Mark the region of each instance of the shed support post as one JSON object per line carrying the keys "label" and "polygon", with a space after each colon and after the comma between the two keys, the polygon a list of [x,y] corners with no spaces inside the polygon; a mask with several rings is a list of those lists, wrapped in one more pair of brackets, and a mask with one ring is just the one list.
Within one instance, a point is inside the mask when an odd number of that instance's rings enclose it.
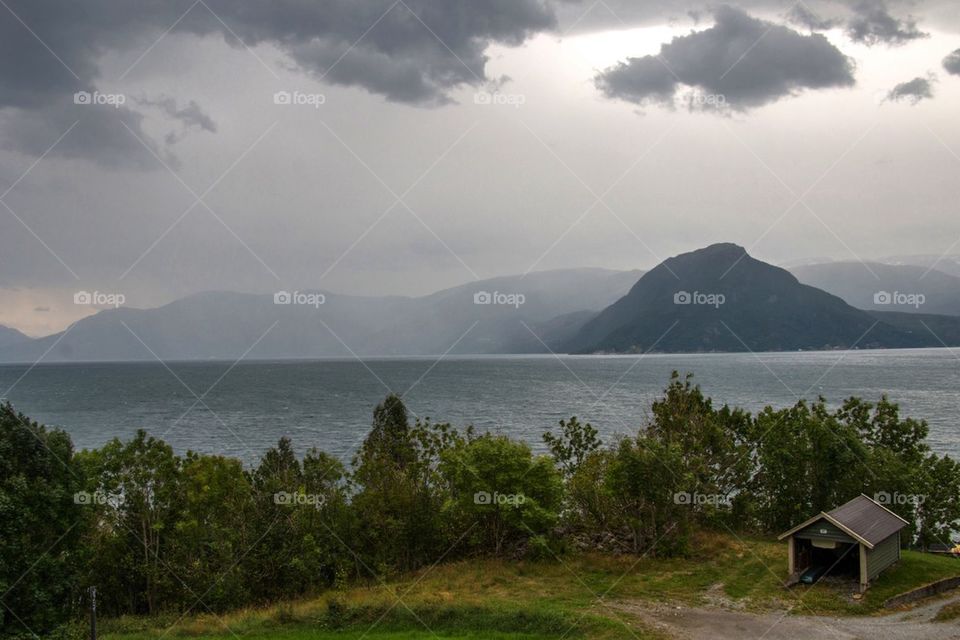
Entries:
{"label": "shed support post", "polygon": [[867,554],[867,549],[863,543],[858,544],[859,550],[859,570],[860,576],[859,580],[860,582],[859,589],[860,593],[864,593],[867,589],[869,585]]}
{"label": "shed support post", "polygon": [[793,576],[796,572],[796,548],[795,539],[792,535],[788,537],[788,575]]}

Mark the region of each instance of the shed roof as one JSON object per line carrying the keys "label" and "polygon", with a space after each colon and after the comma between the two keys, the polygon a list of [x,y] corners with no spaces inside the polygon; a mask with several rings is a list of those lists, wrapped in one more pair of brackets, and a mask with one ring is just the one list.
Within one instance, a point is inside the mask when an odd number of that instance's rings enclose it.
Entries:
{"label": "shed roof", "polygon": [[828,512],[822,512],[782,534],[778,539],[785,538],[821,519],[826,519],[855,539],[872,549],[877,544],[907,525],[907,521],[866,495],[861,495]]}

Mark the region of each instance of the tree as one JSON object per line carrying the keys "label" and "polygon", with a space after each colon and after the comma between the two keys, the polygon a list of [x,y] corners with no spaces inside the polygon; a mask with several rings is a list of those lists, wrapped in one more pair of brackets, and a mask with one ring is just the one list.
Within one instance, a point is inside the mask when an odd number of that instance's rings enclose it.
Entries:
{"label": "tree", "polygon": [[[739,409],[732,409],[725,405],[718,410],[712,406],[712,401],[704,396],[700,388],[692,383],[693,375],[687,375],[683,380],[675,370],[663,396],[652,404],[653,419],[644,431],[647,437],[678,453],[675,466],[670,469],[676,475],[688,478],[689,485],[682,491],[707,496],[720,496],[740,502],[739,489],[745,485],[753,469],[753,460],[748,437],[752,421],[749,414]],[[712,520],[720,515],[717,499],[691,505],[693,511],[703,521]]]}
{"label": "tree", "polygon": [[534,536],[547,536],[557,521],[562,495],[561,478],[549,457],[533,456],[527,444],[511,440],[505,436],[485,435],[463,442],[444,452],[440,468],[450,487],[450,498],[445,510],[455,523],[458,537],[469,529],[473,549],[501,554],[509,544],[521,543]]}
{"label": "tree", "polygon": [[825,408],[824,399],[810,405],[801,400],[791,408],[777,410],[767,407],[757,417],[752,426],[750,435],[756,458],[756,471],[747,488],[759,526],[766,531],[782,531],[807,518],[812,513],[830,510],[863,492],[871,453],[862,441],[857,429],[839,419]]}
{"label": "tree", "polygon": [[[179,602],[185,599],[184,588],[179,578],[169,565],[170,553],[182,502],[182,461],[164,441],[149,436],[144,430],[138,430],[133,439],[125,444],[116,438],[99,450],[83,453],[80,458],[88,476],[87,491],[104,498],[98,506],[96,529],[90,532],[89,544],[95,551],[92,558],[92,578],[110,602],[126,602],[125,612],[154,614],[159,611],[163,602]],[[117,577],[118,570],[125,573]]]}
{"label": "tree", "polygon": [[562,470],[566,478],[571,477],[591,453],[597,450],[602,444],[597,436],[598,432],[590,423],[581,424],[575,415],[569,421],[559,420],[560,435],[556,436],[549,432],[544,433],[543,439],[558,465]]}
{"label": "tree", "polygon": [[418,445],[418,432],[422,438],[423,424],[410,428],[406,407],[398,396],[391,394],[375,408],[372,430],[362,444],[353,462],[352,482],[356,490],[351,504],[358,522],[359,541],[364,552],[363,569],[384,573],[413,569],[425,563],[434,561],[443,548],[444,533],[439,517],[441,498],[434,483],[430,459]]}
{"label": "tree", "polygon": [[924,459],[917,477],[917,489],[913,502],[916,506],[917,544],[922,548],[927,549],[933,544],[950,544],[954,534],[960,530],[960,463],[947,456],[930,455]]}
{"label": "tree", "polygon": [[691,486],[692,474],[683,471],[682,454],[678,444],[669,444],[651,436],[641,435],[635,438],[622,438],[612,453],[604,482],[604,490],[611,498],[612,512],[608,520],[613,531],[624,527],[628,532],[630,549],[634,554],[671,555],[685,551],[693,513],[690,501],[677,499],[678,495],[690,492],[685,488]]}
{"label": "tree", "polygon": [[254,492],[239,460],[189,452],[183,463],[180,507],[174,528],[170,566],[186,584],[191,607],[197,605],[196,599],[202,597],[203,605],[219,611],[242,605],[250,601],[250,582],[244,573],[241,561],[255,542],[251,524],[256,521]]}
{"label": "tree", "polygon": [[301,493],[304,479],[302,467],[293,449],[290,439],[283,436],[276,446],[266,451],[251,474],[254,491],[255,514],[251,536],[253,540],[243,562],[255,599],[268,600],[293,596],[301,593],[305,590],[303,570],[300,565],[300,547],[297,533],[297,513],[296,504],[291,497]]}
{"label": "tree", "polygon": [[414,444],[411,436],[407,409],[400,397],[391,393],[375,408],[371,430],[361,447],[359,457],[362,465],[365,460],[375,460],[382,463],[389,463],[401,471],[415,462],[416,456]]}
{"label": "tree", "polygon": [[0,635],[46,633],[68,618],[82,586],[79,577],[78,541],[87,525],[87,519],[74,498],[80,487],[70,437],[61,430],[49,430],[15,411],[8,402],[0,405],[0,590],[5,607],[0,608]]}

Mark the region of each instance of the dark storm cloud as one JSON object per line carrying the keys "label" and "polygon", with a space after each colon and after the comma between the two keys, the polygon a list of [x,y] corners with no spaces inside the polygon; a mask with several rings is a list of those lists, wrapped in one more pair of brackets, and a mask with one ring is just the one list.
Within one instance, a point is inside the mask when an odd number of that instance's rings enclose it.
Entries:
{"label": "dark storm cloud", "polygon": [[608,97],[621,99],[640,104],[653,102],[672,106],[684,88],[695,89],[707,97],[714,96],[733,109],[741,111],[773,102],[802,90],[852,86],[854,82],[854,63],[819,34],[804,35],[785,27],[754,18],[738,8],[722,5],[715,13],[715,25],[706,30],[675,38],[669,43],[662,45],[659,55],[631,58],[600,73],[595,79],[597,87]]}
{"label": "dark storm cloud", "polygon": [[855,14],[847,23],[847,34],[851,40],[869,45],[884,44],[895,46],[901,45],[913,40],[928,37],[928,34],[918,29],[915,18],[909,16],[902,19],[892,16],[884,0],[865,0],[856,4],[852,7]]}
{"label": "dark storm cloud", "polygon": [[[484,83],[487,58],[483,53],[491,42],[518,45],[532,34],[556,26],[552,10],[541,0],[480,0],[445,2],[426,0],[328,0],[310,3],[299,0],[208,0],[196,4],[191,0],[144,0],[136,3],[119,0],[7,0],[0,23],[0,108],[7,121],[26,122],[28,131],[3,131],[6,145],[30,153],[47,146],[82,113],[86,113],[98,134],[98,144],[84,153],[72,131],[54,153],[89,156],[104,162],[126,155],[137,163],[146,162],[147,150],[114,118],[120,136],[109,133],[105,115],[119,116],[141,139],[147,139],[129,105],[113,111],[71,113],[63,107],[77,90],[92,93],[101,79],[98,61],[106,51],[143,51],[166,30],[221,37],[234,46],[270,43],[287,53],[302,70],[333,83],[358,86],[394,101],[423,105],[447,102],[447,92],[458,85]],[[210,130],[197,111],[188,106],[169,115]]]}
{"label": "dark storm cloud", "polygon": [[[253,0],[212,0],[208,4],[249,45],[270,41],[285,50],[302,69],[336,83],[359,86],[394,101],[418,104],[433,104],[445,101],[449,89],[458,85],[485,82],[486,48],[493,41],[515,46],[534,33],[554,28],[555,20],[551,7],[539,0],[480,0],[445,2],[429,0],[341,0],[312,4],[296,0],[284,0],[267,4]],[[219,21],[207,14],[204,19],[185,25],[185,29],[222,31]]]}
{"label": "dark storm cloud", "polygon": [[[913,19],[899,20],[890,16],[902,16],[912,13],[921,15],[925,24],[953,30],[960,28],[960,15],[956,10],[956,0],[888,0],[876,10],[877,3],[864,4],[863,0],[804,0],[798,3],[791,0],[738,0],[735,5],[752,14],[766,16],[785,15],[792,23],[817,31],[846,26],[851,16],[855,14],[857,24],[870,30],[870,25],[875,25],[881,35],[893,26],[892,32],[902,31],[901,35],[915,35],[916,25]],[[561,32],[573,25],[575,32],[587,32],[621,28],[625,25],[661,24],[670,19],[692,15],[718,3],[705,0],[607,0],[601,3],[591,0],[555,0]]]}
{"label": "dark storm cloud", "polygon": [[[68,157],[87,157],[109,166],[147,166],[151,163],[150,152],[125,128],[124,124],[143,140],[148,138],[140,127],[142,116],[125,105],[78,104],[73,97],[79,92],[93,96],[98,69],[96,60],[103,46],[124,43],[122,35],[108,26],[112,21],[101,15],[104,3],[90,2],[90,16],[86,12],[87,3],[35,0],[28,2],[9,1],[0,9],[0,143],[3,147],[33,155],[43,154],[59,137],[64,136],[51,153]],[[99,24],[93,16],[103,19]]]}
{"label": "dark storm cloud", "polygon": [[950,73],[956,75],[960,75],[960,49],[957,50],[948,55],[943,61],[943,67]]}
{"label": "dark storm cloud", "polygon": [[888,93],[886,99],[892,102],[906,102],[914,106],[924,99],[932,99],[934,95],[933,90],[933,84],[936,79],[932,76],[930,77],[917,77],[909,81],[898,84]]}
{"label": "dark storm cloud", "polygon": [[[161,157],[169,164],[176,166],[177,160],[157,146],[141,128],[143,115],[124,106],[118,107],[91,104],[83,105],[74,104],[71,96],[56,98],[59,104],[27,110],[0,109],[0,146],[38,157],[56,145],[49,153],[68,158],[87,158],[109,168],[124,168],[147,169],[159,166],[154,156]],[[64,104],[64,99],[72,102]]]}

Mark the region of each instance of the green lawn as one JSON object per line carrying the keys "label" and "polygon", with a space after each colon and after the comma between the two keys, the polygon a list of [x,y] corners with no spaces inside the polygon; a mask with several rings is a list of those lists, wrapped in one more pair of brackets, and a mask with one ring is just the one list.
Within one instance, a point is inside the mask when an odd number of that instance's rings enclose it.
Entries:
{"label": "green lawn", "polygon": [[[441,631],[429,632],[425,630],[386,631],[374,629],[368,633],[364,630],[350,630],[336,631],[305,627],[260,632],[242,636],[248,640],[360,640],[365,637],[374,640],[420,640],[424,638],[438,637],[447,640],[479,640],[483,639],[500,640],[540,640],[546,638],[556,638],[556,636],[478,631],[474,632],[449,632]],[[152,638],[156,636],[123,636],[127,638]],[[232,638],[228,632],[226,635],[212,637]]]}
{"label": "green lawn", "polygon": [[784,589],[781,585],[786,576],[786,549],[783,543],[714,534],[699,535],[690,557],[665,559],[589,554],[566,556],[559,562],[535,562],[488,559],[454,562],[427,569],[386,584],[370,584],[268,608],[236,611],[219,617],[208,614],[184,618],[154,619],[130,618],[103,621],[103,634],[109,640],[157,640],[161,637],[206,637],[230,640],[234,634],[250,640],[270,639],[309,640],[369,638],[376,640],[432,637],[451,638],[537,639],[542,638],[659,638],[656,634],[609,603],[645,601],[729,605],[755,610],[790,608],[794,614],[876,614],[888,597],[944,577],[960,574],[960,560],[906,551],[900,563],[883,574],[860,601],[852,599],[852,585],[824,584]]}

